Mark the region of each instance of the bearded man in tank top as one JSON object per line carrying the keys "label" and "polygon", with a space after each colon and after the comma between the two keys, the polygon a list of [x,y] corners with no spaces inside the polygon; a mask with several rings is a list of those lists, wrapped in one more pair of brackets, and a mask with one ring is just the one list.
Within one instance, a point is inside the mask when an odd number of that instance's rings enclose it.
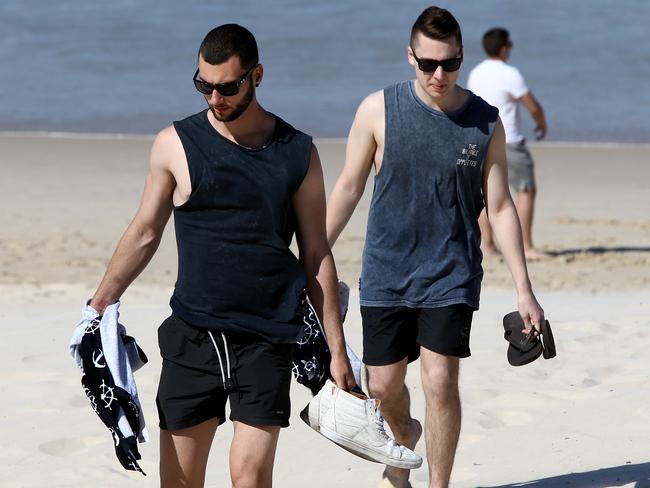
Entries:
{"label": "bearded man in tank top", "polygon": [[[230,471],[233,487],[271,487],[273,464],[280,427],[287,427],[290,413],[291,348],[303,331],[299,313],[305,290],[321,319],[332,355],[331,374],[338,387],[348,390],[356,385],[347,356],[339,312],[337,276],[325,231],[325,196],[321,164],[311,138],[262,108],[256,100],[256,90],[264,76],[253,34],[239,25],[227,24],[213,29],[201,43],[193,83],[205,98],[209,108],[160,131],[153,145],[141,206],[119,243],[90,305],[99,312],[116,302],[153,256],[170,215],[174,214],[179,261],[178,277],[170,304],[173,314],[159,327],[159,342],[163,363],[157,399],[160,422],[160,474],[162,487],[203,487],[209,450],[218,426],[225,421],[225,403],[229,399],[234,432],[230,450]],[[295,231],[298,240],[299,259],[288,249]]]}
{"label": "bearded man in tank top", "polygon": [[[464,55],[460,28],[454,16],[445,9],[431,7],[424,10],[413,25],[407,56],[415,71],[415,80],[399,83],[369,95],[359,106],[349,134],[345,165],[328,202],[327,227],[329,243],[333,246],[363,193],[371,168],[375,170],[374,192],[369,213],[360,284],[360,298],[363,327],[363,362],[367,365],[369,394],[381,400],[382,412],[398,442],[412,449],[422,434],[422,426],[410,414],[410,398],[404,382],[408,363],[420,357],[422,384],[426,402],[425,436],[431,488],[448,487],[461,425],[461,407],[458,388],[459,359],[470,355],[469,342],[472,314],[478,309],[482,270],[478,218],[484,206],[515,282],[518,298],[518,308],[528,331],[532,325],[538,330],[545,316],[531,289],[516,210],[508,191],[504,131],[496,109],[456,83]],[[389,486],[408,486],[409,471],[386,466],[383,483]]]}

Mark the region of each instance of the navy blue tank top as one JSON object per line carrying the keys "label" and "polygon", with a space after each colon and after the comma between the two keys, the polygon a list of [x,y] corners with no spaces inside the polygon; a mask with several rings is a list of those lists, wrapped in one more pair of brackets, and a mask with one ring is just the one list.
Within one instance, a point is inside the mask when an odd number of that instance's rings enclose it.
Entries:
{"label": "navy blue tank top", "polygon": [[183,146],[187,160],[192,189],[188,201],[173,209],[178,255],[178,277],[170,304],[175,314],[194,326],[223,331],[251,332],[277,343],[293,343],[303,332],[296,314],[306,282],[306,278],[301,264],[289,248],[295,229],[295,218],[292,207],[292,197],[302,182],[309,166],[312,144],[311,137],[295,129],[277,117],[274,135],[268,145],[259,149],[248,149],[236,144],[219,134],[210,123],[206,110],[173,124]]}
{"label": "navy blue tank top", "polygon": [[497,118],[498,110],[470,92],[467,102],[455,112],[442,112],[430,108],[416,95],[412,80],[388,87],[384,90],[385,106],[385,142],[382,166],[375,178],[363,257],[360,285],[360,303],[364,306],[389,307],[399,306],[433,308],[462,303],[478,309],[482,272],[478,216],[483,208],[482,181],[484,162]]}

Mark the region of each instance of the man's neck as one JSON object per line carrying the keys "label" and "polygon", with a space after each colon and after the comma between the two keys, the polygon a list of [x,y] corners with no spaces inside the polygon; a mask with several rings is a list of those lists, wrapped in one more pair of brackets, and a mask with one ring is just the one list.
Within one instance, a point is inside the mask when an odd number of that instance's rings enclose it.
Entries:
{"label": "man's neck", "polygon": [[420,100],[433,109],[443,112],[452,112],[461,108],[466,101],[468,96],[467,91],[455,84],[450,92],[444,96],[434,98],[423,89],[416,79],[414,82],[415,91]]}
{"label": "man's neck", "polygon": [[253,100],[249,106],[237,119],[227,122],[217,120],[214,116],[211,111],[208,111],[208,119],[215,129],[223,136],[233,142],[244,147],[253,149],[262,147],[268,144],[275,130],[275,117],[260,106],[256,100]]}

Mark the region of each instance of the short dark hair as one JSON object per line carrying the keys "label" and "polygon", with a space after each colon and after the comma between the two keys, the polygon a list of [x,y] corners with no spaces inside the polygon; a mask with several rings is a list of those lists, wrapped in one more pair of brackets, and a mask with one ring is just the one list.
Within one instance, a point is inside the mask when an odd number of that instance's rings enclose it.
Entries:
{"label": "short dark hair", "polygon": [[511,46],[510,35],[507,29],[499,27],[488,30],[488,31],[484,34],[482,41],[483,47],[488,56],[494,57],[498,57],[503,47]]}
{"label": "short dark hair", "polygon": [[252,33],[245,28],[237,24],[224,24],[213,29],[206,35],[201,44],[199,50],[199,55],[208,63],[213,65],[222,64],[235,55],[239,57],[242,68],[247,69],[255,65],[259,62],[258,50],[256,41]]}
{"label": "short dark hair", "polygon": [[412,27],[410,41],[412,47],[417,34],[420,33],[431,39],[438,40],[443,40],[454,36],[458,44],[462,48],[462,36],[460,26],[456,19],[448,10],[434,6],[425,9],[416,20]]}

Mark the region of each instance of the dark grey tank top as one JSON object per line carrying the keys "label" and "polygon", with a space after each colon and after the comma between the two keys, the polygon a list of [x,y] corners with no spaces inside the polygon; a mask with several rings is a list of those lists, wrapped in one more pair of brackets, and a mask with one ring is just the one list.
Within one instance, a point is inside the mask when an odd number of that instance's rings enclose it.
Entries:
{"label": "dark grey tank top", "polygon": [[306,280],[302,266],[289,247],[296,227],[291,198],[302,183],[310,163],[312,138],[276,117],[275,133],[267,146],[256,150],[244,148],[223,137],[211,126],[206,110],[173,124],[186,154],[192,190],[188,201],[173,210],[178,252],[178,277],[170,304],[175,314],[191,325],[218,330],[255,333],[272,342],[292,343],[302,334],[301,320],[297,315]]}
{"label": "dark grey tank top", "polygon": [[440,112],[429,107],[416,95],[412,80],[388,87],[384,90],[385,104],[385,145],[382,165],[375,179],[363,257],[360,285],[360,302],[362,306],[391,307],[399,306],[433,308],[463,303],[478,309],[482,272],[478,217],[484,206],[482,191],[482,177],[485,158],[497,118],[498,110],[470,92],[468,100],[458,111]]}

